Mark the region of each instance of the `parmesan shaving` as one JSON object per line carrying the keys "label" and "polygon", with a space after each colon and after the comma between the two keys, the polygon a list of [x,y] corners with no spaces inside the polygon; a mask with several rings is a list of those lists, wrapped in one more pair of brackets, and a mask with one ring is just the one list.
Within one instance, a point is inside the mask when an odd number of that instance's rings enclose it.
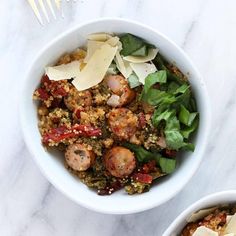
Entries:
{"label": "parmesan shaving", "polygon": [[58,81],[61,80],[66,80],[74,78],[78,76],[80,72],[80,67],[81,63],[78,61],[74,61],[72,62],[67,64],[63,64],[58,66],[48,67],[45,68],[45,72],[51,81],[52,80]]}
{"label": "parmesan shaving", "polygon": [[99,41],[104,42],[111,38],[112,36],[112,35],[105,33],[98,33],[94,34],[90,34],[87,38],[88,40]]}
{"label": "parmesan shaving", "polygon": [[124,60],[134,63],[143,63],[148,62],[154,59],[156,56],[158,52],[158,49],[154,48],[156,49],[151,48],[151,50],[150,48],[147,56],[140,57],[142,56],[137,57],[139,56],[128,56],[124,57]]}
{"label": "parmesan shaving", "polygon": [[106,43],[107,44],[111,45],[113,47],[120,45],[119,43],[120,43],[119,39],[116,35],[115,37],[111,37],[105,42],[102,41],[88,40],[87,49],[87,55],[84,60],[85,63],[87,63],[91,57],[95,52],[98,49],[103,45]]}
{"label": "parmesan shaving", "polygon": [[118,69],[126,79],[127,78],[132,74],[132,69],[129,64],[129,63],[123,60],[119,52],[120,51],[117,51],[115,59],[116,64]]}
{"label": "parmesan shaving", "polygon": [[216,236],[220,235],[216,232],[204,226],[202,226],[198,228],[197,229],[193,234],[193,236]]}
{"label": "parmesan shaving", "polygon": [[88,89],[100,83],[103,79],[111,63],[114,58],[118,48],[117,47],[113,47],[108,44],[104,44],[98,49],[96,51],[92,56],[85,67],[84,68],[79,74],[72,82],[73,85],[80,91]]}
{"label": "parmesan shaving", "polygon": [[187,220],[187,222],[196,222],[198,220],[203,218],[213,212],[213,211],[217,209],[217,207],[213,207],[211,208],[203,209],[196,212],[191,215]]}
{"label": "parmesan shaving", "polygon": [[225,234],[230,233],[236,234],[236,214],[234,214],[228,223],[225,229],[225,233],[224,231]]}
{"label": "parmesan shaving", "polygon": [[145,79],[148,75],[157,71],[157,70],[154,64],[144,63],[130,63],[130,66],[135,73],[138,77],[140,82],[143,84],[145,83]]}
{"label": "parmesan shaving", "polygon": [[117,46],[118,46],[118,44],[120,41],[118,37],[116,36],[114,37],[112,37],[106,41],[106,43],[114,47]]}
{"label": "parmesan shaving", "polygon": [[88,39],[87,50],[87,54],[84,60],[84,61],[86,64],[95,52],[97,49],[101,48],[102,45],[104,45],[104,42],[89,40]]}

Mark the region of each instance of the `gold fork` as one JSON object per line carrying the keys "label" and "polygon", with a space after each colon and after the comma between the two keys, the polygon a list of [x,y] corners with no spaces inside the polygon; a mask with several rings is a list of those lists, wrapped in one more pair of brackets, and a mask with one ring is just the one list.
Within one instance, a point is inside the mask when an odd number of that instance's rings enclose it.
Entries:
{"label": "gold fork", "polygon": [[[55,11],[61,11],[62,17],[63,15],[63,13],[61,7],[62,0],[27,0],[35,14],[38,20],[41,25],[44,25],[44,23],[42,15],[46,18],[47,22],[50,23],[50,19],[47,8],[48,9],[49,9],[54,19],[57,19],[57,16]],[[69,2],[69,0],[66,1]]]}

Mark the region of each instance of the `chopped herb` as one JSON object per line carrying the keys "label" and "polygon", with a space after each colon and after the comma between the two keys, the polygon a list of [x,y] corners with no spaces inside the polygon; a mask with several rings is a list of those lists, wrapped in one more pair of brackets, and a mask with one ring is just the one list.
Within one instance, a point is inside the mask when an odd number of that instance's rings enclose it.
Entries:
{"label": "chopped herb", "polygon": [[136,51],[140,49],[144,46],[144,41],[141,39],[131,34],[126,34],[122,36],[121,35],[120,40],[122,44],[122,48],[121,53],[123,56],[127,56],[130,55]]}
{"label": "chopped herb", "polygon": [[148,49],[147,45],[142,46],[140,49],[139,49],[135,51],[130,55],[134,56],[147,56],[148,54]]}
{"label": "chopped herb", "polygon": [[176,164],[176,160],[163,157],[159,153],[153,152],[148,151],[142,147],[134,144],[126,143],[123,145],[135,153],[137,160],[141,163],[145,163],[149,161],[154,160],[156,161],[157,165],[159,165],[162,171],[163,172],[168,174],[172,173],[175,169]]}

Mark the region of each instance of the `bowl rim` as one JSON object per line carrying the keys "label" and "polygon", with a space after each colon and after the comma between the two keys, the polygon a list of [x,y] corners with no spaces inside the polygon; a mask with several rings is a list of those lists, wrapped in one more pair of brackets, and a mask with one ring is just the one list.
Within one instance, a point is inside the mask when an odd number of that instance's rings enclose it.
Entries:
{"label": "bowl rim", "polygon": [[[28,68],[24,79],[21,88],[20,101],[20,122],[24,140],[29,151],[41,172],[52,185],[70,199],[74,202],[88,209],[98,212],[108,214],[129,214],[136,213],[151,209],[160,205],[168,201],[178,194],[186,185],[196,172],[202,161],[203,157],[203,152],[205,151],[207,144],[207,137],[209,136],[211,123],[211,109],[210,102],[205,83],[200,73],[185,52],[174,42],[162,33],[155,29],[151,27],[140,22],[124,18],[112,17],[105,17],[103,18],[95,19],[91,20],[78,24],[62,33],[57,36],[45,45],[36,55],[33,59]],[[201,157],[195,165],[189,177],[184,179],[181,185],[179,185],[175,192],[169,195],[164,199],[148,204],[148,206],[138,206],[134,209],[121,210],[117,209],[116,211],[105,208],[98,206],[95,207],[80,199],[74,197],[63,189],[60,184],[59,184],[45,171],[43,167],[39,164],[36,151],[31,147],[30,142],[31,144],[30,138],[25,129],[23,124],[25,123],[24,118],[24,97],[25,85],[30,76],[31,70],[38,58],[40,58],[46,50],[50,49],[50,47],[63,38],[67,35],[72,33],[76,31],[81,28],[91,24],[95,24],[100,22],[107,22],[107,21],[132,24],[136,25],[137,27],[146,28],[147,30],[152,32],[160,37],[165,41],[174,46],[184,60],[187,61],[199,80],[198,84],[201,84],[201,94],[204,98],[204,106],[208,108],[205,111],[205,123],[207,123],[205,126],[205,133],[204,137],[205,141],[202,146],[200,155]]]}
{"label": "bowl rim", "polygon": [[[220,204],[224,204],[230,201],[225,198],[230,197],[234,197],[236,202],[236,190],[224,190],[226,191],[222,191],[209,194],[205,196],[194,202],[190,205],[176,217],[176,218],[170,225],[163,234],[163,236],[173,236],[177,235],[172,232],[181,224],[181,223],[187,219],[189,215],[199,210],[216,205]],[[213,203],[213,205],[212,205],[208,202],[212,201]],[[215,203],[215,202],[219,202],[220,203]]]}

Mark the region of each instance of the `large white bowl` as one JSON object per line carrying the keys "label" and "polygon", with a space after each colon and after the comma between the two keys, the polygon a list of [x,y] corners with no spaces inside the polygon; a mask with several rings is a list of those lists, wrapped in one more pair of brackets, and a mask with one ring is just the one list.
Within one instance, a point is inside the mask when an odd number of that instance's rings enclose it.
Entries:
{"label": "large white bowl", "polygon": [[187,222],[187,220],[191,215],[199,210],[206,208],[213,207],[219,205],[229,204],[232,203],[236,204],[236,192],[235,190],[232,190],[228,191],[218,192],[207,196],[201,199],[190,206],[182,213],[175,220],[164,233],[163,236],[176,236],[180,234],[182,229],[186,226]]}
{"label": "large white bowl", "polygon": [[[33,62],[29,70],[24,83],[20,109],[22,129],[24,134],[25,141],[36,162],[48,180],[58,189],[75,202],[87,208],[100,212],[114,214],[125,214],[143,211],[159,205],[167,201],[179,192],[189,180],[197,169],[202,159],[204,150],[206,146],[210,123],[209,102],[204,82],[201,76],[190,60],[180,48],[165,36],[149,27],[129,20],[104,18],[104,19],[92,21],[78,26],[62,34],[47,45],[37,56]],[[150,192],[139,195],[130,196],[121,191],[109,196],[99,196],[93,191],[89,189],[63,167],[63,157],[57,154],[51,154],[46,151],[41,144],[41,139],[37,125],[38,121],[36,109],[36,105],[32,100],[32,96],[33,92],[38,85],[45,66],[54,62],[64,53],[75,49],[85,44],[87,35],[96,32],[130,33],[145,39],[159,48],[161,53],[170,61],[175,62],[182,72],[187,73],[197,101],[198,109],[200,113],[200,123],[197,135],[194,140],[196,148],[194,153],[187,152],[181,157],[180,164],[176,172],[172,175],[159,182],[156,186],[152,187]]]}

